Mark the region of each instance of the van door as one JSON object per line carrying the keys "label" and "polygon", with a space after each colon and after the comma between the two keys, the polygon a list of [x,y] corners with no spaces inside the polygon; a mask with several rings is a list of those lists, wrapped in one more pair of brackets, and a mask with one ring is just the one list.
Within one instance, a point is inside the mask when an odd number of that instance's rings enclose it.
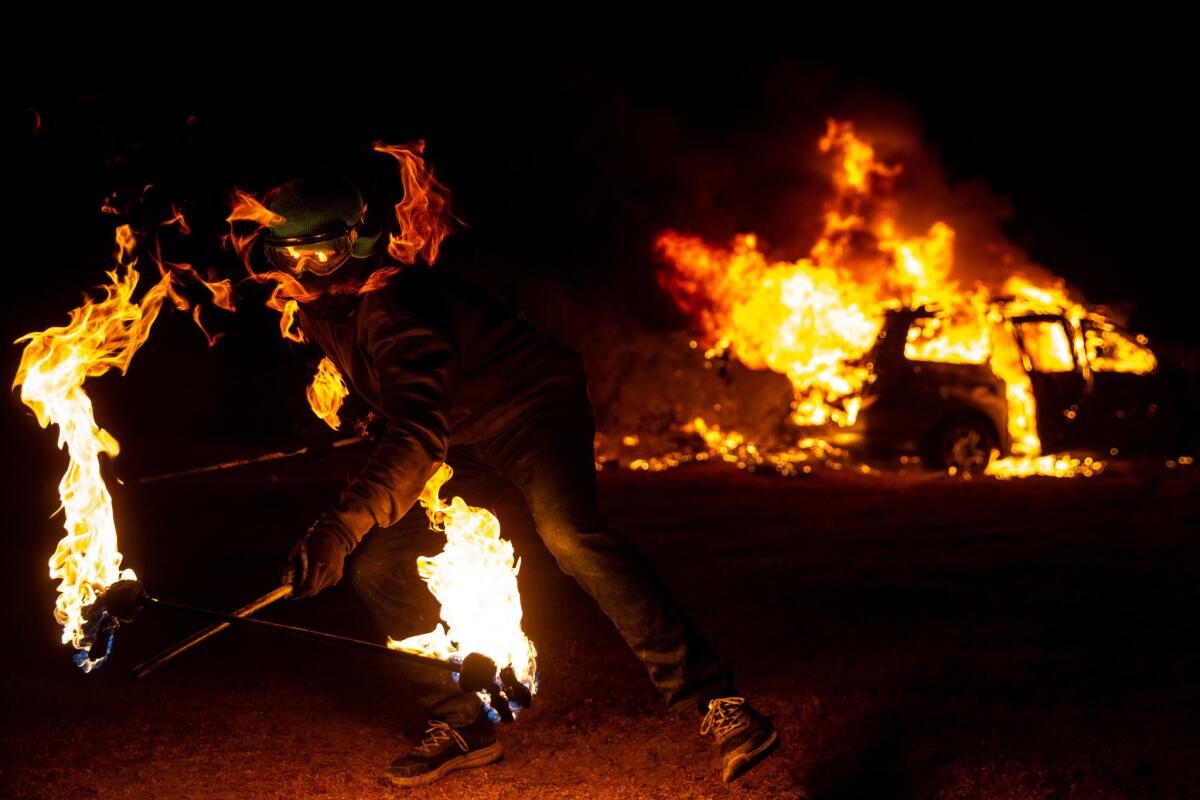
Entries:
{"label": "van door", "polygon": [[1031,381],[1036,407],[1038,433],[1044,453],[1053,453],[1087,446],[1088,440],[1085,404],[1088,398],[1088,382],[1081,367],[1076,361],[1069,322],[1059,315],[1032,315],[1012,318],[1014,333],[1021,351],[1023,363]]}
{"label": "van door", "polygon": [[1143,337],[1136,337],[1102,322],[1086,320],[1082,324],[1084,347],[1093,377],[1094,387],[1089,403],[1089,416],[1097,446],[1119,448],[1124,451],[1153,450],[1156,436],[1161,436],[1159,397],[1161,389],[1157,374],[1157,360]]}

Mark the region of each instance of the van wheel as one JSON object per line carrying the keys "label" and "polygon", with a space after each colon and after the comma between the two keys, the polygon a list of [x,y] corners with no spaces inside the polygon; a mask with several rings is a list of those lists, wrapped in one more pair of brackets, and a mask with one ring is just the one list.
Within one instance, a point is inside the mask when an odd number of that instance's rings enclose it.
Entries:
{"label": "van wheel", "polygon": [[980,475],[984,473],[996,447],[996,438],[991,426],[981,420],[965,419],[952,419],[941,424],[932,434],[927,444],[927,462],[931,468],[951,471],[956,474]]}

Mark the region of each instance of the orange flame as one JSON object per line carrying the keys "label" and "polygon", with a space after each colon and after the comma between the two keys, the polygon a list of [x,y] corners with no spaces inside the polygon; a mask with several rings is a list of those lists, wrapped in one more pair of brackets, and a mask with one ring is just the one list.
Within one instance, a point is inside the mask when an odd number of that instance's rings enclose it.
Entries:
{"label": "orange flame", "polygon": [[852,122],[828,119],[826,133],[818,142],[819,151],[824,154],[837,153],[841,161],[834,173],[834,180],[840,191],[850,190],[857,193],[870,192],[872,179],[889,179],[901,173],[901,166],[886,166],[877,162],[874,147],[855,134]]}
{"label": "orange flame", "polygon": [[212,281],[202,278],[197,270],[191,264],[180,262],[160,262],[161,268],[167,268],[188,276],[200,284],[210,293],[214,305],[226,311],[236,312],[236,306],[233,297],[233,289],[232,282],[228,279],[223,279]]}
{"label": "orange flame", "polygon": [[224,335],[223,333],[211,334],[203,324],[200,319],[201,313],[201,306],[197,305],[193,307],[192,319],[205,337],[210,348],[216,345],[217,343]]}
{"label": "orange flame", "polygon": [[511,543],[501,537],[499,520],[489,511],[469,506],[461,497],[454,497],[448,504],[439,497],[440,489],[452,475],[451,467],[443,463],[426,484],[419,500],[429,515],[432,528],[446,533],[446,546],[437,556],[418,558],[418,572],[441,605],[440,615],[446,626],[439,624],[433,631],[398,641],[389,638],[389,647],[432,656],[445,660],[461,658],[472,652],[488,656],[500,667],[511,666],[521,682],[536,693],[536,650],[521,628],[522,611],[517,581],[520,563],[515,561]]}
{"label": "orange flame", "polygon": [[174,225],[178,225],[180,232],[186,236],[190,235],[192,231],[183,214],[173,203],[171,206],[172,212],[172,216],[160,224],[164,227]]}
{"label": "orange flame", "polygon": [[[232,245],[236,253],[242,260],[248,272],[254,274],[250,259],[254,244],[267,226],[280,224],[285,221],[282,216],[266,208],[251,194],[235,187],[233,191],[230,215],[225,219],[230,225],[230,231],[225,238],[226,242]],[[248,222],[254,225],[253,229],[243,234],[238,234],[233,225],[238,222]]]}
{"label": "orange flame", "polygon": [[25,335],[16,341],[27,343],[12,387],[21,386],[21,400],[34,411],[42,428],[52,423],[59,427],[58,445],[68,450],[69,464],[59,486],[66,532],[49,563],[51,577],[59,580],[55,617],[63,627],[63,643],[71,642],[79,651],[75,659],[86,672],[99,665],[105,658],[91,659],[86,652],[91,645],[84,624],[84,612],[102,590],[117,580],[135,577],[131,569],[122,569],[111,497],[100,472],[100,453],[115,457],[120,449],[114,437],[95,423],[92,404],[83,387],[86,378],[99,376],[116,367],[124,374],[136,352],[146,340],[163,303],[172,293],[172,275],[168,271],[137,303],[132,299],[140,276],[133,255],[136,242],[128,225],[117,228],[118,266],[108,274],[111,283],[103,287],[105,298],[95,301],[86,297],[83,305],[72,311],[67,325]]}
{"label": "orange flame", "polygon": [[419,254],[430,266],[436,262],[441,243],[450,231],[449,223],[454,217],[449,211],[450,191],[437,180],[423,158],[425,142],[421,140],[414,143],[391,145],[380,142],[374,143],[374,151],[390,154],[398,161],[404,193],[403,199],[394,206],[400,233],[389,235],[388,253],[396,260],[405,264],[413,264]]}

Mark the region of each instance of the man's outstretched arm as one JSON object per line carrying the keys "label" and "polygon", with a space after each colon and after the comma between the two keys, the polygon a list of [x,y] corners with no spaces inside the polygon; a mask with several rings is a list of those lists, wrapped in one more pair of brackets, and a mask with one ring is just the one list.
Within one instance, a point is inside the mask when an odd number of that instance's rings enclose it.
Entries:
{"label": "man's outstretched arm", "polygon": [[386,432],[359,475],[347,486],[337,502],[326,510],[292,552],[292,568],[298,597],[311,596],[340,580],[344,559],[374,526],[387,527],[399,521],[417,500],[427,480],[445,458],[449,444],[449,409],[457,383],[458,357],[450,338],[437,326],[436,312],[425,308],[419,315],[382,297],[360,309],[364,331],[361,340],[380,384],[381,408],[388,421]]}

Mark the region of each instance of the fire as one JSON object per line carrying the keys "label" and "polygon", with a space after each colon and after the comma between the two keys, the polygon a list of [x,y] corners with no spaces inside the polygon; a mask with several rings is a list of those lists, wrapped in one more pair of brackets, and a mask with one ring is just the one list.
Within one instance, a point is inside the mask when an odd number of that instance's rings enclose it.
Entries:
{"label": "fire", "polygon": [[169,271],[137,301],[132,300],[140,277],[133,252],[137,241],[128,225],[117,228],[117,268],[108,273],[111,283],[103,287],[104,298],[94,301],[90,298],[70,313],[69,324],[25,335],[16,341],[26,343],[13,387],[21,386],[21,400],[34,411],[42,428],[52,423],[59,427],[58,445],[68,451],[68,467],[58,487],[66,532],[49,562],[50,576],[59,580],[55,617],[63,627],[62,641],[77,647],[76,663],[87,672],[103,663],[106,653],[94,659],[89,656],[93,633],[85,629],[84,612],[102,590],[118,580],[136,577],[131,569],[122,569],[111,496],[101,475],[100,454],[115,457],[119,451],[118,441],[95,422],[92,404],[83,387],[87,378],[100,376],[116,367],[124,374],[137,350],[146,340],[165,299],[175,298]]}
{"label": "fire", "polygon": [[[857,135],[850,124],[831,120],[820,151],[835,155],[834,195],[825,208],[823,231],[807,256],[794,262],[770,260],[760,251],[756,234],[737,235],[729,248],[713,248],[699,239],[668,231],[658,238],[655,249],[669,267],[659,273],[659,282],[701,329],[709,355],[729,351],[750,368],[768,368],[788,376],[795,392],[793,418],[797,425],[854,424],[858,398],[870,374],[866,366],[854,363],[876,340],[885,307],[928,304],[957,306],[963,292],[947,277],[952,271],[954,232],[945,222],[936,222],[922,235],[901,237],[886,204],[877,201],[901,168],[877,163],[874,149]],[[968,345],[978,351],[980,339],[977,335]]]}
{"label": "fire", "polygon": [[[251,258],[253,248],[263,229],[270,225],[277,225],[284,222],[284,217],[265,208],[252,194],[234,187],[230,213],[226,220],[230,225],[230,231],[225,240],[233,247],[235,252],[242,260],[248,272],[253,273]],[[248,233],[237,233],[233,224],[239,222],[251,223],[253,227]]]}
{"label": "fire", "polygon": [[520,682],[536,693],[536,650],[521,628],[522,610],[517,583],[520,561],[515,562],[512,544],[501,537],[499,520],[488,511],[470,506],[459,496],[447,503],[440,498],[440,489],[453,474],[449,465],[442,464],[426,484],[420,499],[434,529],[445,532],[446,546],[437,556],[418,558],[418,572],[441,605],[441,623],[432,631],[397,641],[389,638],[389,647],[444,659],[460,659],[473,652],[488,656],[500,667],[511,666]]}
{"label": "fire", "polygon": [[317,372],[306,392],[308,402],[315,415],[335,430],[339,430],[341,423],[338,414],[344,399],[350,392],[343,377],[329,358],[325,357],[319,363]]}
{"label": "fire", "polygon": [[435,177],[423,158],[425,142],[421,140],[414,143],[391,145],[377,141],[373,147],[374,151],[392,155],[398,162],[405,196],[394,207],[400,234],[389,234],[388,253],[396,260],[405,264],[414,264],[418,253],[430,266],[436,261],[441,243],[450,231],[450,220],[455,219],[449,210],[450,193]]}
{"label": "fire", "polygon": [[756,369],[769,368],[790,378],[796,397],[793,417],[798,424],[853,423],[853,414],[837,402],[860,392],[868,373],[865,368],[846,368],[846,362],[865,352],[877,335],[880,320],[869,311],[878,299],[868,288],[851,285],[837,269],[806,259],[795,262],[770,262],[757,248],[757,238],[752,234],[736,237],[730,249],[710,248],[699,239],[669,232],[658,238],[658,251],[674,268],[659,278],[681,307],[691,312],[703,330],[710,357],[729,350],[747,366]]}
{"label": "fire", "polygon": [[[812,472],[813,466],[822,464],[839,470],[846,452],[821,439],[808,437],[802,439],[789,449],[776,451],[758,446],[737,431],[723,431],[719,425],[710,423],[701,417],[696,417],[684,426],[684,431],[697,435],[704,444],[704,449],[698,452],[672,452],[661,455],[635,459],[629,463],[629,468],[636,471],[663,471],[690,462],[722,461],[751,472],[765,465],[786,476]],[[636,446],[639,442],[625,442],[629,446]]]}
{"label": "fire", "polygon": [[[831,120],[817,148],[830,157],[832,194],[825,204],[821,233],[805,258],[792,261],[768,258],[754,233],[735,236],[728,247],[713,246],[696,237],[668,230],[656,240],[655,250],[666,266],[657,274],[661,285],[698,330],[708,358],[733,356],[751,369],[769,369],[787,376],[793,387],[792,419],[798,426],[854,425],[863,391],[874,376],[864,358],[876,340],[887,309],[925,306],[942,312],[936,317],[919,321],[909,330],[904,355],[912,360],[987,365],[1006,383],[1009,433],[1016,458],[992,462],[992,474],[1091,474],[1103,465],[1068,459],[1041,459],[1035,400],[1029,375],[1031,353],[1042,370],[1072,370],[1110,359],[1109,369],[1146,373],[1155,369],[1154,356],[1112,333],[1106,319],[1071,299],[1062,284],[1040,285],[1015,274],[1001,287],[962,286],[954,276],[955,230],[941,220],[919,233],[903,233],[897,220],[899,208],[890,191],[903,166],[882,163],[873,145],[857,133],[851,123]],[[1014,328],[1012,318],[1035,313],[1064,315],[1071,329],[1055,326]],[[714,443],[693,423],[712,455]]]}

